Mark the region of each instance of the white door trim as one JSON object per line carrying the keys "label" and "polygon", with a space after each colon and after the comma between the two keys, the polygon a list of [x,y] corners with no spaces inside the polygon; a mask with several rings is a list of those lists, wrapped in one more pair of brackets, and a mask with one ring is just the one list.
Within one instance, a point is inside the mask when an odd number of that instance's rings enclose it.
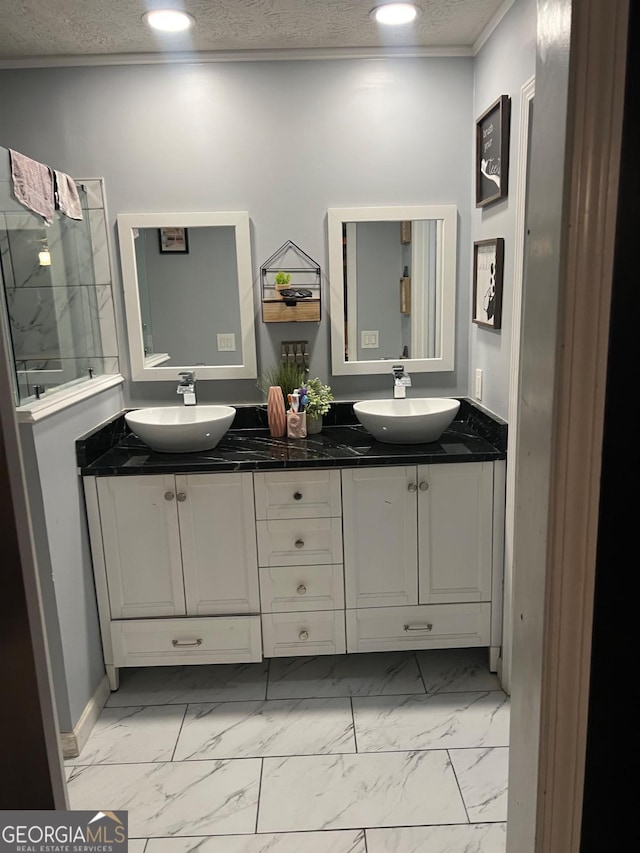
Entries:
{"label": "white door trim", "polygon": [[508,416],[509,430],[509,460],[506,473],[505,536],[504,549],[504,590],[501,681],[506,693],[510,692],[512,650],[512,606],[513,548],[515,513],[514,507],[518,437],[519,381],[520,363],[520,344],[526,213],[528,146],[530,118],[530,105],[535,93],[535,77],[531,77],[521,88],[519,129],[516,174],[517,178],[515,195],[516,201],[513,296]]}

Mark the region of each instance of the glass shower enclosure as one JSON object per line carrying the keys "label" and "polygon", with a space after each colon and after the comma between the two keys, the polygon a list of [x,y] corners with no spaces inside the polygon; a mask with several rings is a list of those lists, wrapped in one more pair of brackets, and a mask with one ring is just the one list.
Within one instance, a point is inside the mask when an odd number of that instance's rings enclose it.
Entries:
{"label": "glass shower enclosure", "polygon": [[119,369],[102,181],[77,182],[83,211],[83,220],[71,220],[57,211],[50,226],[13,198],[9,154],[8,149],[0,148],[0,282],[2,293],[0,314],[10,346],[14,370],[16,405],[23,405],[82,382],[87,382],[104,374],[117,374]]}

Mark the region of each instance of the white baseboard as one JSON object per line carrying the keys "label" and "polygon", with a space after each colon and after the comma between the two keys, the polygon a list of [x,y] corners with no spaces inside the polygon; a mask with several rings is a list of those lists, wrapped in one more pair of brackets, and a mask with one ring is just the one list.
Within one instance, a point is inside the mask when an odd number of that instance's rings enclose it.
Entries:
{"label": "white baseboard", "polygon": [[109,682],[105,674],[98,687],[85,707],[81,716],[72,732],[60,732],[60,738],[63,758],[74,758],[79,755],[87,740],[110,694]]}

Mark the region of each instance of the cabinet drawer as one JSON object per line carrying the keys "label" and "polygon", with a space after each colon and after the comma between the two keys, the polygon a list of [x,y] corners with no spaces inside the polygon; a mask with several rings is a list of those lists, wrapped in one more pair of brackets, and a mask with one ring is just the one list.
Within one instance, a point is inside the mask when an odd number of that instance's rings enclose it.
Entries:
{"label": "cabinet drawer", "polygon": [[303,613],[291,613],[263,614],[262,621],[264,657],[286,656],[301,656],[345,653],[345,632],[344,611],[329,611],[313,612]]}
{"label": "cabinet drawer", "polygon": [[295,518],[337,517],[341,515],[341,491],[339,471],[311,471],[256,473],[254,479],[256,518],[261,520]]}
{"label": "cabinet drawer", "polygon": [[349,652],[392,651],[406,649],[450,648],[457,647],[490,646],[490,603],[466,603],[382,608],[367,608],[346,611],[347,647]]}
{"label": "cabinet drawer", "polygon": [[260,616],[246,616],[205,618],[162,619],[131,620],[110,622],[115,666],[158,666],[176,664],[205,664],[261,661],[261,645]]}
{"label": "cabinet drawer", "polygon": [[331,610],[344,608],[344,586],[342,565],[322,565],[318,566],[293,566],[260,568],[260,584],[262,611],[267,613],[289,611]]}
{"label": "cabinet drawer", "polygon": [[257,523],[259,566],[291,566],[337,564],[342,563],[342,526],[340,518],[318,518],[312,519],[262,520]]}

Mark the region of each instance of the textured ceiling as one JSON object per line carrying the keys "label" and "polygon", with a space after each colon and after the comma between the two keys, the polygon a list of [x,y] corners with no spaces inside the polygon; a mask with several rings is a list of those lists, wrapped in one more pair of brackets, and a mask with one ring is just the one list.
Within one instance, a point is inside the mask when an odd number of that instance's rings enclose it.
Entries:
{"label": "textured ceiling", "polygon": [[[250,50],[376,48],[385,46],[423,48],[471,47],[504,0],[416,0],[422,12],[415,24],[394,28],[381,28],[369,19],[369,10],[385,0],[145,0],[0,0],[0,59],[121,54],[162,53],[176,51],[243,51]],[[182,7],[196,18],[196,25],[189,33],[170,36],[152,33],[140,18],[149,8]]]}

